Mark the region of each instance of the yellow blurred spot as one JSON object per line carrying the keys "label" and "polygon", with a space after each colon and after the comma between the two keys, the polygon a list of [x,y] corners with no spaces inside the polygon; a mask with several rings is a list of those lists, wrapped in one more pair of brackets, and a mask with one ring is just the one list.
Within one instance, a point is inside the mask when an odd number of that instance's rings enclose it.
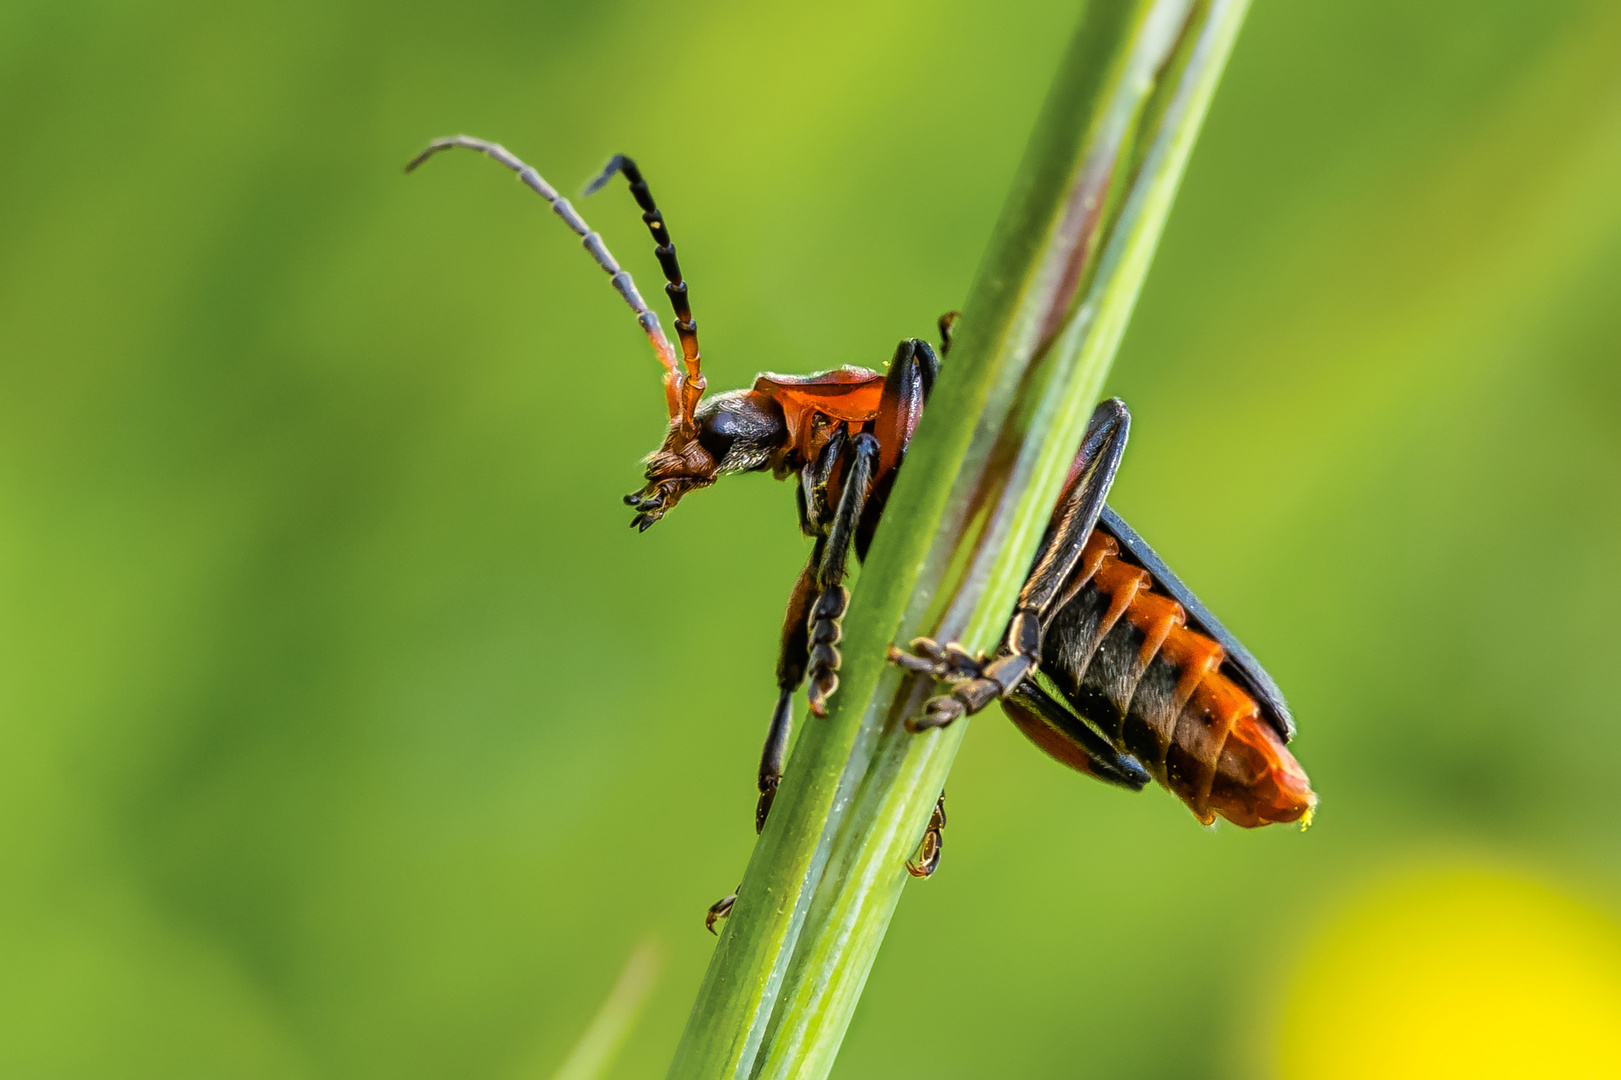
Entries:
{"label": "yellow blurred spot", "polygon": [[1606,916],[1533,882],[1472,870],[1455,870],[1405,878],[1363,898],[1327,928],[1309,948],[1284,1011],[1277,1072],[1286,1079],[1345,1080],[1355,1078],[1621,1077],[1621,926]]}

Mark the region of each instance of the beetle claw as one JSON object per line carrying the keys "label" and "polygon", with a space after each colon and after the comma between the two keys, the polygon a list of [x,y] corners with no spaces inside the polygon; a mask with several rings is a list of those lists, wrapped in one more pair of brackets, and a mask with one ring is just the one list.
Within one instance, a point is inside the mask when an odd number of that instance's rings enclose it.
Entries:
{"label": "beetle claw", "polygon": [[718,936],[718,931],[715,930],[715,924],[729,915],[737,899],[737,894],[733,893],[721,899],[711,906],[706,913],[705,920],[706,929]]}
{"label": "beetle claw", "polygon": [[825,718],[827,714],[827,701],[836,691],[839,684],[839,676],[832,670],[824,670],[815,676],[807,692],[807,702],[811,712],[819,718]]}
{"label": "beetle claw", "polygon": [[911,654],[891,646],[888,655],[891,662],[910,670],[928,674],[940,681],[956,682],[982,677],[986,659],[982,656],[976,657],[954,642],[942,644],[931,638],[919,637],[910,642]]}
{"label": "beetle claw", "polygon": [[924,716],[907,719],[906,724],[908,730],[915,733],[920,731],[948,726],[965,715],[966,708],[963,702],[953,695],[943,695],[929,699],[925,705]]}
{"label": "beetle claw", "polygon": [[916,859],[908,859],[904,866],[910,875],[917,878],[926,878],[931,876],[938,868],[943,848],[942,830],[946,827],[945,796],[942,790],[919,847]]}

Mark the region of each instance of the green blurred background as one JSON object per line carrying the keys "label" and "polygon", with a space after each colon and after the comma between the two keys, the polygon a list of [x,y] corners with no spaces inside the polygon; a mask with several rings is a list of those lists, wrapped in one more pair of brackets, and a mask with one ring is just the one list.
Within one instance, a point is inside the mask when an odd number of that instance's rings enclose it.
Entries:
{"label": "green blurred background", "polygon": [[[627,313],[563,227],[494,164],[462,154],[405,180],[398,169],[428,138],[461,130],[502,140],[569,192],[616,150],[635,154],[669,215],[702,325],[710,385],[884,359],[963,298],[1077,8],[1074,3],[514,3],[12,3],[0,7],[0,746],[0,1075],[26,1077],[546,1077],[563,1061],[638,940],[661,942],[666,966],[612,1076],[661,1076],[712,948],[700,915],[737,881],[752,845],[753,767],[770,708],[780,608],[804,553],[788,488],[755,476],[723,483],[638,537],[619,501],[662,432],[657,369]],[[836,1070],[840,1077],[1524,1075],[1621,1072],[1621,858],[1612,817],[1621,757],[1621,302],[1621,13],[1613,4],[1258,0],[1217,97],[1110,384],[1135,410],[1134,440],[1112,500],[1266,662],[1291,697],[1322,808],[1311,832],[1204,830],[1166,793],[1107,790],[1054,766],[993,713],[975,722],[955,772],[944,872],[907,891]],[[629,198],[618,188],[581,206],[652,295],[657,271]]]}

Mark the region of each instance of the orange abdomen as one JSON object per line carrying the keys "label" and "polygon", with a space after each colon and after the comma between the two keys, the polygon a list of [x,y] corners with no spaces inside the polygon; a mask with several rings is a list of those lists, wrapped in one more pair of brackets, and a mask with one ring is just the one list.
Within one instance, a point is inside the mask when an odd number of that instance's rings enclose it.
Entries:
{"label": "orange abdomen", "polygon": [[1179,603],[1155,591],[1150,574],[1121,560],[1116,539],[1095,529],[1044,639],[1042,669],[1074,707],[1122,751],[1133,755],[1157,781],[1181,798],[1202,822],[1211,823],[1217,814],[1243,827],[1300,820],[1317,803],[1305,774],[1247,692],[1220,671],[1226,654],[1217,642],[1185,626],[1185,613]]}

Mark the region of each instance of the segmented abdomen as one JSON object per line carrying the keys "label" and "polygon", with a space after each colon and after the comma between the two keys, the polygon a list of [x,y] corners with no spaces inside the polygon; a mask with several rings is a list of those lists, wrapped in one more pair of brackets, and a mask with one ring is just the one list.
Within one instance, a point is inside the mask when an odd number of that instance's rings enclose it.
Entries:
{"label": "segmented abdomen", "polygon": [[1209,825],[1218,814],[1243,827],[1299,820],[1317,801],[1301,768],[1263,717],[1254,699],[1219,670],[1226,656],[1219,643],[1185,626],[1185,610],[1175,601],[1155,591],[1149,573],[1120,559],[1117,540],[1095,528],[1044,638],[1042,669],[1074,707],[1121,751],[1133,755],[1157,781],[1182,799],[1200,820]]}

